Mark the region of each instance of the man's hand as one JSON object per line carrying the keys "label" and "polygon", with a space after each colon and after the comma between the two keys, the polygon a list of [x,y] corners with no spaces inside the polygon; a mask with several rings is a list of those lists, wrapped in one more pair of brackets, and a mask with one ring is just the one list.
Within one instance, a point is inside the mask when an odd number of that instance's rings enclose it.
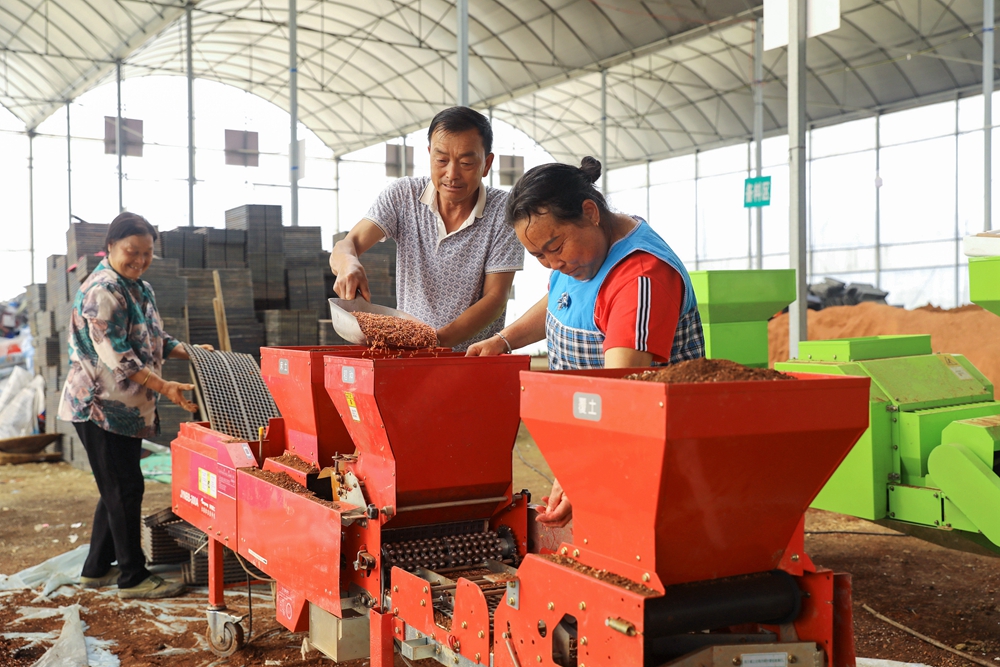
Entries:
{"label": "man's hand", "polygon": [[160,393],[167,398],[180,407],[192,413],[197,410],[197,406],[186,398],[182,392],[185,391],[191,391],[195,388],[193,384],[184,384],[176,382],[168,381],[164,385]]}
{"label": "man's hand", "polygon": [[[337,276],[334,286],[335,293],[341,298],[347,300],[353,300],[359,291],[364,299],[371,301],[371,293],[366,273],[362,264],[356,257],[346,256],[341,261],[341,272]],[[331,266],[334,258],[331,254]]]}
{"label": "man's hand", "polygon": [[470,357],[477,356],[494,356],[504,354],[507,350],[507,345],[498,335],[471,345],[467,350],[466,356]]}
{"label": "man's hand", "polygon": [[540,511],[536,519],[538,522],[550,527],[563,527],[568,524],[572,517],[572,507],[558,480],[554,480],[552,488],[549,496],[541,499],[546,503],[545,511]]}
{"label": "man's hand", "polygon": [[331,270],[337,276],[334,286],[335,293],[342,299],[353,300],[360,291],[362,297],[371,302],[371,294],[368,279],[359,257],[383,238],[386,234],[370,220],[362,219],[343,239],[335,244],[330,259]]}

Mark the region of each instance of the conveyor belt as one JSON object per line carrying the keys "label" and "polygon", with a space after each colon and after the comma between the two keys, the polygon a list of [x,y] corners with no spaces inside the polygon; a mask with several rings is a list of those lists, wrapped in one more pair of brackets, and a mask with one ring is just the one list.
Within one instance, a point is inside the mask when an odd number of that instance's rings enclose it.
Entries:
{"label": "conveyor belt", "polygon": [[250,441],[257,440],[259,427],[267,427],[270,419],[281,416],[262,377],[259,366],[251,355],[229,352],[209,351],[190,345],[185,345],[194,369],[197,389],[212,429],[235,438]]}
{"label": "conveyor belt", "polygon": [[478,565],[488,559],[499,561],[517,559],[516,547],[511,537],[496,531],[487,531],[462,534],[413,539],[383,544],[382,548],[383,560],[386,567],[396,566],[409,571],[422,568],[438,572]]}

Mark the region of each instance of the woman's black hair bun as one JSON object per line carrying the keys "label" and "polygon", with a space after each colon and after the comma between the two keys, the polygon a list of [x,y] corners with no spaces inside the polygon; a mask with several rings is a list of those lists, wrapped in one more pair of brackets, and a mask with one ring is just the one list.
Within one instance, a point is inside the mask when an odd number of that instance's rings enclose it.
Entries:
{"label": "woman's black hair bun", "polygon": [[590,156],[582,158],[580,169],[590,181],[591,183],[595,183],[600,178],[602,171],[602,166],[600,161]]}

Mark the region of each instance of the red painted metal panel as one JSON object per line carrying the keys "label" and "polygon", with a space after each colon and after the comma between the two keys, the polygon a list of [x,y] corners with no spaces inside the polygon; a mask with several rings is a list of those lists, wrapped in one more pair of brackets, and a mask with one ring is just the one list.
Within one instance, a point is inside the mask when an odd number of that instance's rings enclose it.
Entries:
{"label": "red painted metal panel", "polygon": [[326,360],[326,387],[360,453],[357,468],[373,503],[380,507],[393,504],[397,511],[392,526],[490,517],[499,504],[456,505],[446,508],[406,513],[407,507],[441,503],[454,503],[506,494],[511,484],[510,458],[518,424],[518,371],[528,368],[529,357],[504,355],[497,357],[466,357],[456,353],[369,359],[328,356]]}
{"label": "red painted metal panel", "polygon": [[308,601],[302,592],[290,588],[278,580],[275,585],[275,596],[276,618],[284,627],[293,632],[303,632],[309,629]]}
{"label": "red painted metal panel", "polygon": [[852,582],[850,574],[842,573],[834,573],[834,582],[833,663],[833,667],[856,667],[856,656],[853,629]]}
{"label": "red painted metal panel", "polygon": [[394,663],[393,618],[392,614],[381,614],[373,610],[369,612],[370,624],[370,667],[393,667]]}
{"label": "red painted metal panel", "polygon": [[361,352],[368,348],[357,346],[344,347],[266,347],[261,349],[261,372],[284,419],[287,432],[288,449],[321,467],[330,466],[335,452],[350,454],[355,449],[324,388],[323,356],[335,351],[340,353]]}
{"label": "red painted metal panel", "polygon": [[834,665],[837,658],[834,649],[834,573],[826,569],[820,569],[815,573],[808,573],[797,579],[799,586],[805,594],[802,599],[802,609],[799,617],[794,624],[800,641],[813,641],[827,653],[826,665]]}
{"label": "red painted metal panel", "polygon": [[235,467],[256,466],[250,451],[244,451],[245,443],[229,443],[225,441],[226,437],[199,424],[183,423],[177,439],[172,442],[172,503],[175,513],[210,536],[228,545],[235,542],[237,530],[235,490]]}
{"label": "red painted metal panel", "polygon": [[238,552],[262,570],[311,602],[336,616],[340,617],[340,554],[341,520],[338,511],[307,496],[290,492],[247,473],[237,471],[239,537]]}
{"label": "red painted metal panel", "polygon": [[[504,600],[497,609],[494,621],[495,633],[493,643],[494,667],[509,667],[513,665],[504,632],[509,627],[511,645],[521,665],[535,665],[552,666],[552,633],[565,614],[576,617],[578,625],[578,663],[589,665],[643,665],[643,612],[646,597],[534,555],[528,555],[516,574],[521,585],[517,611]],[[610,618],[622,619],[633,624],[636,634],[632,637],[614,630],[605,623]],[[540,630],[540,620],[546,629],[544,638]]]}
{"label": "red painted metal panel", "polygon": [[402,620],[408,625],[429,636],[445,635],[443,628],[439,628],[434,624],[430,586],[429,582],[398,567],[393,567],[391,571],[393,614]]}
{"label": "red painted metal panel", "polygon": [[448,644],[453,651],[457,645],[460,654],[472,661],[487,664],[491,642],[489,627],[489,614],[485,594],[475,583],[463,578],[459,578],[456,587],[453,619]]}
{"label": "red painted metal panel", "polygon": [[[580,561],[631,576],[625,569],[648,563],[663,585],[767,571],[778,566],[806,508],[868,426],[868,378],[800,375],[798,381],[682,384],[643,383],[619,380],[629,369],[521,373],[521,415],[574,506],[574,542],[581,551]],[[588,561],[593,553],[620,560],[624,568]],[[837,411],[814,411],[817,404],[837,405]]]}

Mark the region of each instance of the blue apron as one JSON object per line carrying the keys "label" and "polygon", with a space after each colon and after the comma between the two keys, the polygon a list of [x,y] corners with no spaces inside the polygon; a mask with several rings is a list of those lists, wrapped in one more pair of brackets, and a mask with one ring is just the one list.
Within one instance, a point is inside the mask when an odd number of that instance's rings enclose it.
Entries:
{"label": "blue apron", "polygon": [[[554,270],[550,282],[546,318],[546,334],[549,368],[553,370],[604,368],[603,344],[606,336],[598,328],[595,321],[595,310],[598,294],[608,274],[622,261],[634,252],[644,251],[665,262],[680,274],[684,282],[684,298],[668,364],[704,357],[704,340],[700,316],[690,278],[682,262],[662,238],[643,219],[637,219],[639,224],[624,237],[613,244],[598,273],[590,280],[580,281]],[[637,350],[644,351],[644,341],[639,337]]]}

